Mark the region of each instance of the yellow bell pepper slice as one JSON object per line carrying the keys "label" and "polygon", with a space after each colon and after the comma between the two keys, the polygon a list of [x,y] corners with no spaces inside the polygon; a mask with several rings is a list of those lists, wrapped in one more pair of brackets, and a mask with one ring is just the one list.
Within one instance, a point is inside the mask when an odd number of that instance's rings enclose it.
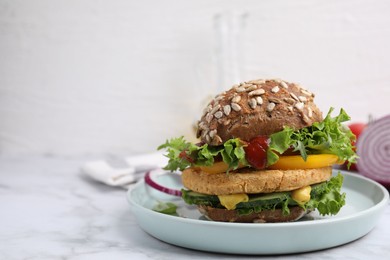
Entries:
{"label": "yellow bell pepper slice", "polygon": [[279,160],[274,164],[269,167],[269,169],[289,170],[290,169],[303,169],[320,168],[334,165],[335,164],[342,164],[343,162],[339,160],[338,156],[331,154],[318,154],[314,155],[308,155],[306,162],[300,155],[294,156],[280,156]]}
{"label": "yellow bell pepper slice", "polygon": [[[320,154],[316,155],[308,155],[306,162],[300,155],[286,156],[280,156],[279,160],[274,164],[266,168],[269,169],[277,169],[282,170],[297,169],[301,169],[320,168],[334,165],[335,164],[341,164],[345,162],[339,160],[338,156],[331,154]],[[222,161],[219,161],[210,166],[198,166],[203,171],[212,174],[222,173],[227,172],[228,168],[228,164]],[[239,165],[238,169],[245,166]]]}

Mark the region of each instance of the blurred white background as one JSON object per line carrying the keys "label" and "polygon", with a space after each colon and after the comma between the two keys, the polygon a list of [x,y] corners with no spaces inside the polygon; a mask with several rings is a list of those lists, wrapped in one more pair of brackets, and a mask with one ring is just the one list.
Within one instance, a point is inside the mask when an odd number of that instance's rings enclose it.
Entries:
{"label": "blurred white background", "polygon": [[43,0],[20,1],[14,0],[0,0],[0,155],[27,154],[74,155],[97,154],[133,154],[153,151],[168,138],[183,135],[192,138],[192,125],[202,112],[201,104],[209,97],[239,81],[268,77],[297,82],[315,93],[318,106],[326,113],[330,106],[345,108],[355,121],[367,121],[369,115],[380,117],[390,112],[390,2],[386,0],[339,0],[322,1],[304,0],[292,1],[276,0],[255,1],[215,0],[182,1],[178,0],[155,1]]}

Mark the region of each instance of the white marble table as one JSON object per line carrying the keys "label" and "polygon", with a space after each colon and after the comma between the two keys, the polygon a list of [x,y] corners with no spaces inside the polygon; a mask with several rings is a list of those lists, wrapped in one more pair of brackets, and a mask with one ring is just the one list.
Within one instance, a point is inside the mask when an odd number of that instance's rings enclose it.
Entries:
{"label": "white marble table", "polygon": [[[216,254],[185,249],[170,245],[153,238],[140,229],[131,213],[125,197],[125,190],[109,187],[91,180],[82,175],[79,170],[80,165],[89,158],[60,158],[47,156],[23,157],[4,157],[0,158],[0,259],[128,259],[231,259],[244,258],[252,259],[259,257]],[[390,251],[390,204],[375,229],[364,237],[356,241],[339,247],[326,250],[302,254],[278,256],[275,258],[298,259],[324,258],[329,259],[389,259]],[[276,257],[264,256],[270,259]]]}

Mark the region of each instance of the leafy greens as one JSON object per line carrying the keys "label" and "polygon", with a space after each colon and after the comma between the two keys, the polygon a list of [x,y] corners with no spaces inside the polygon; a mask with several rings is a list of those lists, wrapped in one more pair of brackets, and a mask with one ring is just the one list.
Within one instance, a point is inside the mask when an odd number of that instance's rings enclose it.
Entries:
{"label": "leafy greens", "polygon": [[163,169],[174,171],[178,169],[183,170],[188,167],[193,165],[198,166],[209,166],[213,165],[215,156],[221,156],[223,161],[229,165],[229,169],[237,169],[239,164],[248,165],[245,158],[244,143],[237,138],[229,140],[220,146],[209,146],[207,143],[200,146],[193,144],[184,140],[183,136],[178,138],[174,138],[159,146],[158,150],[166,148],[168,152],[167,157],[169,158],[168,165]]}
{"label": "leafy greens", "polygon": [[296,131],[289,127],[285,127],[282,131],[275,133],[270,136],[271,140],[267,154],[268,165],[275,164],[279,157],[278,154],[283,154],[288,148],[293,148],[293,151],[298,151],[305,161],[307,158],[308,154],[334,154],[338,156],[340,160],[346,160],[350,163],[355,163],[357,158],[351,142],[355,137],[351,131],[341,123],[349,120],[350,118],[343,109],[341,109],[339,115],[333,118],[331,116],[333,109],[332,107],[323,121],[314,123],[310,126]]}
{"label": "leafy greens", "polygon": [[177,215],[177,211],[176,213],[178,207],[177,205],[171,202],[158,202],[158,203],[153,209],[154,211],[165,214],[170,215]]}
{"label": "leafy greens", "polygon": [[[297,150],[305,161],[310,154],[334,154],[338,156],[341,161],[347,160],[350,164],[356,162],[357,156],[351,143],[355,138],[352,132],[346,127],[342,123],[351,119],[342,108],[339,115],[332,118],[331,115],[333,108],[331,108],[323,121],[314,123],[310,126],[295,131],[291,128],[287,126],[281,131],[270,135],[270,141],[267,153],[267,167],[278,161],[279,155],[292,148],[296,152]],[[167,149],[168,164],[164,169],[173,171],[178,170],[183,170],[188,167],[195,166],[212,166],[216,157],[221,157],[224,162],[229,165],[229,170],[237,169],[239,165],[248,166],[249,164],[245,157],[245,149],[246,143],[237,138],[231,139],[219,146],[209,146],[208,144],[198,145],[188,142],[182,137],[167,140],[165,144],[160,145],[157,149]]]}

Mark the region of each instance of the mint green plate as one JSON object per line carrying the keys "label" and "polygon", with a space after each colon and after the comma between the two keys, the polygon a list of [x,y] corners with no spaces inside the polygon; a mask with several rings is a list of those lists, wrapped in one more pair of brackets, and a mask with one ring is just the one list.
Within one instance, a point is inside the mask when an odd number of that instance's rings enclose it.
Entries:
{"label": "mint green plate", "polygon": [[[326,217],[320,216],[314,211],[299,221],[287,223],[231,223],[215,222],[207,220],[192,206],[185,205],[179,198],[158,191],[145,184],[143,180],[138,183],[128,191],[127,196],[132,211],[140,227],[146,232],[158,239],[177,246],[204,251],[238,254],[280,254],[306,252],[338,246],[355,240],[365,235],[373,229],[389,201],[389,193],[383,186],[369,179],[356,174],[340,171],[344,176],[343,190],[346,194],[346,204],[336,216]],[[157,182],[164,186],[178,189],[182,187],[179,175],[167,173],[163,175],[160,169],[154,177]],[[179,216],[166,215],[151,210],[159,201],[170,201],[176,203],[179,207],[177,211]]]}

